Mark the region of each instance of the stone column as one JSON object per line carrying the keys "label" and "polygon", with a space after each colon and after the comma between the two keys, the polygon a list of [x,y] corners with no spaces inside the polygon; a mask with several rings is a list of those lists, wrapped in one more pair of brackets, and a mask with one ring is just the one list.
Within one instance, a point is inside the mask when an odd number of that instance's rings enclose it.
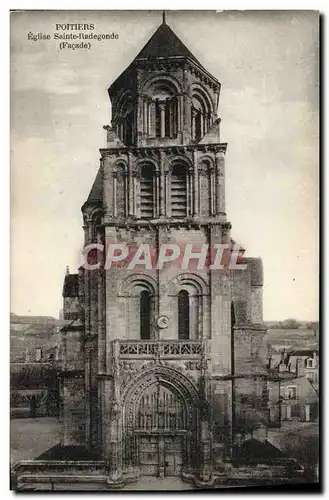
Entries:
{"label": "stone column", "polygon": [[154,171],[153,182],[154,204],[154,211],[153,213],[154,217],[158,217],[159,215],[159,188],[160,172],[157,170]]}
{"label": "stone column", "polygon": [[103,172],[104,195],[103,199],[104,207],[104,214],[106,218],[111,218],[113,214],[113,202],[112,198],[113,188],[113,178],[111,170],[111,157],[107,156],[101,160],[101,164]]}
{"label": "stone column", "polygon": [[193,168],[189,168],[188,171],[188,187],[187,194],[188,198],[187,203],[187,216],[192,215],[194,211],[193,204],[194,199],[193,194],[194,196],[193,189]]}
{"label": "stone column", "polygon": [[98,272],[98,338],[99,336],[98,343],[99,352],[98,357],[98,369],[100,373],[106,373],[106,331],[104,319],[103,320],[105,305],[105,289],[104,270],[100,269]]}
{"label": "stone column", "polygon": [[193,169],[194,175],[193,173],[194,187],[194,198],[193,215],[195,216],[199,214],[199,181],[198,177],[197,152],[195,149],[193,152]]}
{"label": "stone column", "polygon": [[216,152],[216,209],[216,215],[220,214],[221,212],[225,212],[225,197],[224,174],[224,152]]}
{"label": "stone column", "polygon": [[165,214],[168,218],[169,217],[171,216],[171,190],[170,181],[171,177],[170,176],[170,172],[167,166],[166,165],[164,173],[165,197]]}
{"label": "stone column", "polygon": [[148,99],[149,98],[145,97],[143,103],[143,109],[144,113],[143,114],[143,125],[144,123],[143,130],[145,135],[148,135],[149,131],[148,120]]}
{"label": "stone column", "polygon": [[160,112],[160,116],[161,134],[161,138],[164,138],[165,136],[165,103],[161,102],[159,104]]}
{"label": "stone column", "polygon": [[161,149],[160,152],[160,184],[159,203],[160,207],[159,214],[162,218],[165,214],[165,182],[164,161],[164,153]]}
{"label": "stone column", "polygon": [[130,152],[128,152],[128,216],[133,216],[134,214],[134,185],[133,172],[132,157]]}
{"label": "stone column", "polygon": [[210,208],[210,215],[215,215],[216,211],[216,206],[215,208],[216,202],[215,182],[215,172],[214,167],[215,166],[211,165],[209,173],[210,177],[210,201],[211,199]]}
{"label": "stone column", "polygon": [[123,118],[120,118],[119,131],[119,136],[121,141],[125,140],[124,139],[124,122]]}
{"label": "stone column", "polygon": [[183,110],[184,108],[183,95],[179,95],[178,98],[178,132],[182,132],[183,130]]}
{"label": "stone column", "polygon": [[113,174],[113,216],[116,217],[117,215],[117,178],[118,176],[117,171],[114,171]]}
{"label": "stone column", "polygon": [[[91,319],[90,296],[90,288],[91,270],[85,270],[84,275],[84,302],[85,308],[84,306],[85,318],[85,333],[87,337],[90,334],[91,328]],[[87,237],[87,243],[88,245],[91,241],[92,228],[89,216],[86,222],[87,229],[86,233]]]}
{"label": "stone column", "polygon": [[152,123],[152,99],[149,98],[147,103],[148,109],[148,133],[149,137],[151,137],[153,136]]}
{"label": "stone column", "polygon": [[149,105],[149,136],[151,137],[155,137],[156,135],[156,124],[155,126],[156,120],[156,103],[152,100],[150,100]]}
{"label": "stone column", "polygon": [[167,102],[169,117],[169,137],[173,137],[174,135],[174,103],[173,99],[168,99]]}
{"label": "stone column", "polygon": [[138,203],[139,197],[138,195],[140,191],[139,188],[140,185],[139,184],[137,177],[138,174],[136,170],[134,169],[132,174],[133,176],[133,215],[138,217],[139,215],[140,217],[140,203]]}
{"label": "stone column", "polygon": [[191,110],[191,116],[192,120],[191,131],[192,140],[195,140],[196,134],[195,127],[195,123],[196,111],[193,107]]}
{"label": "stone column", "polygon": [[138,98],[137,117],[137,136],[142,136],[144,128],[143,123],[143,96],[139,95]]}

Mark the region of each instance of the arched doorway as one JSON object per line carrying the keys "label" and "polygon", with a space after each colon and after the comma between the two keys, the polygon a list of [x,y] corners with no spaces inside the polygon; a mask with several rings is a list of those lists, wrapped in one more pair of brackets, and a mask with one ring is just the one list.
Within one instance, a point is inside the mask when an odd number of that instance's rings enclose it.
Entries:
{"label": "arched doorway", "polygon": [[141,379],[140,385],[134,387],[127,395],[123,423],[123,470],[138,470],[139,475],[151,475],[161,477],[180,476],[182,472],[197,468],[198,464],[198,458],[195,452],[197,448],[197,406],[192,397],[182,390],[181,381],[173,382],[156,373]]}

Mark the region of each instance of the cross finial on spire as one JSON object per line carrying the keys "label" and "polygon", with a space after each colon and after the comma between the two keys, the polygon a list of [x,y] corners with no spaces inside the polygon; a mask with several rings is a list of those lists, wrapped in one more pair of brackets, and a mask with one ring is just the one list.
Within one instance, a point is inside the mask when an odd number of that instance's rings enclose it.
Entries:
{"label": "cross finial on spire", "polygon": [[164,9],[163,11],[163,15],[162,13],[163,17],[163,24],[166,24],[166,13]]}

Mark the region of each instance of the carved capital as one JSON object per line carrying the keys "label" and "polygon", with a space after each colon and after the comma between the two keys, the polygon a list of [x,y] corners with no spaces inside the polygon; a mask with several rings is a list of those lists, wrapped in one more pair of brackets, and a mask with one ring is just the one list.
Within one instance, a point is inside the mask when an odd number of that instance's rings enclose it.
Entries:
{"label": "carved capital", "polygon": [[228,222],[221,225],[221,231],[224,236],[224,234],[226,235],[230,231],[232,226],[231,223]]}

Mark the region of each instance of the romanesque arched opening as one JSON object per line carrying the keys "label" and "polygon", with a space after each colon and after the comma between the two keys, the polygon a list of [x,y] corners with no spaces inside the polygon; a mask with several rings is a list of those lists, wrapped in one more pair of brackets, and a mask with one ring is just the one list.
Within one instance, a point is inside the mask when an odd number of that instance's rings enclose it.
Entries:
{"label": "romanesque arched opening", "polygon": [[188,182],[186,165],[178,163],[173,166],[171,174],[171,213],[172,217],[179,218],[183,218],[187,216],[187,182]]}
{"label": "romanesque arched opening", "polygon": [[155,186],[154,165],[149,163],[141,165],[140,178],[140,214],[142,218],[150,218],[154,217],[155,207]]}
{"label": "romanesque arched opening", "polygon": [[198,142],[208,131],[211,125],[211,106],[208,98],[205,94],[201,89],[195,88],[192,94],[192,138]]}
{"label": "romanesque arched opening", "polygon": [[190,338],[190,298],[189,294],[187,290],[181,290],[178,295],[178,338],[181,340],[185,340]]}
{"label": "romanesque arched opening", "polygon": [[147,290],[142,290],[140,294],[140,338],[143,340],[149,340],[151,337],[151,293]]}
{"label": "romanesque arched opening", "polygon": [[132,144],[134,140],[135,114],[136,101],[134,96],[128,91],[121,99],[120,105],[118,108],[118,112],[116,117],[117,127],[117,134],[124,144],[128,146]]}
{"label": "romanesque arched opening", "polygon": [[[147,130],[150,136],[154,136],[160,138],[174,138],[177,136],[178,124],[178,112],[177,89],[175,85],[169,80],[163,77],[151,83],[147,92],[150,97],[148,104],[148,110],[147,114],[148,118],[148,125]],[[155,131],[152,126],[154,121],[155,125]]]}

